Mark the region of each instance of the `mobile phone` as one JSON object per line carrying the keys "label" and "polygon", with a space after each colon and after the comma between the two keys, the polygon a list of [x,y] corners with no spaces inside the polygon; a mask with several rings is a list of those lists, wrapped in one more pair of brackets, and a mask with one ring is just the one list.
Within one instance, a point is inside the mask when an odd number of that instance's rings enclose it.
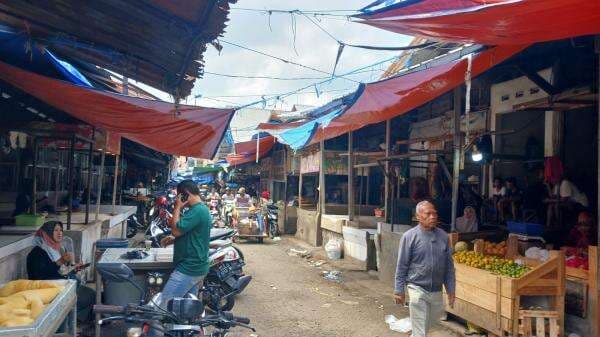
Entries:
{"label": "mobile phone", "polygon": [[189,194],[187,193],[182,193],[181,196],[181,200],[182,202],[186,202],[188,200],[189,196]]}

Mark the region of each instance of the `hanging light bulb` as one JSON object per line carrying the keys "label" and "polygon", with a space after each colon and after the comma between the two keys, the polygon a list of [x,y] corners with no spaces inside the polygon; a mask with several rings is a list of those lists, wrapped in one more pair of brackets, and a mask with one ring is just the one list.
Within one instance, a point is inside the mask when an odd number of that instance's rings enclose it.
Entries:
{"label": "hanging light bulb", "polygon": [[471,155],[474,162],[479,162],[483,159],[483,155],[478,149],[476,145],[474,145],[473,148]]}

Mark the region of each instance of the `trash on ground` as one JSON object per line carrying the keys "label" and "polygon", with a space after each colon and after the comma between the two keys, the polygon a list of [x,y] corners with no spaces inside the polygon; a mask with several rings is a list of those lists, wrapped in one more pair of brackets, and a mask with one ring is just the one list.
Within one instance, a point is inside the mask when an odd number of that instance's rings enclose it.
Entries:
{"label": "trash on ground", "polygon": [[349,305],[357,305],[360,303],[355,301],[350,301],[340,300],[341,303]]}
{"label": "trash on ground", "polygon": [[271,240],[276,241],[281,241],[282,240],[281,237],[275,237]]}
{"label": "trash on ground", "polygon": [[386,315],[385,317],[385,321],[389,326],[390,330],[399,332],[403,333],[407,333],[412,330],[410,318],[408,317],[401,319],[396,318],[394,315]]}
{"label": "trash on ground", "polygon": [[326,303],[321,306],[323,308],[328,308],[332,306],[332,304],[330,303]]}
{"label": "trash on ground", "polygon": [[298,256],[303,258],[307,258],[311,256],[311,254],[307,251],[309,250],[291,248],[288,252],[288,255],[293,256]]}
{"label": "trash on ground", "polygon": [[327,263],[327,261],[321,260],[318,260],[314,261],[309,261],[309,265],[313,267],[319,267]]}
{"label": "trash on ground", "polygon": [[337,270],[334,270],[330,271],[324,271],[322,272],[323,276],[326,280],[328,280],[340,283],[342,282],[342,272]]}

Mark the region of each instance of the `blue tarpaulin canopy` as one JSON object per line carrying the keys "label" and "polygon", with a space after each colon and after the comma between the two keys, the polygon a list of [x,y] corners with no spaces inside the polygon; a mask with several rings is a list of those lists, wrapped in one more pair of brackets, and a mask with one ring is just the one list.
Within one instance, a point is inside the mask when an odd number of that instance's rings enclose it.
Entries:
{"label": "blue tarpaulin canopy", "polygon": [[284,131],[276,136],[279,142],[290,146],[293,150],[297,150],[307,145],[312,138],[315,132],[319,127],[326,128],[329,123],[343,112],[344,108],[338,108],[338,109],[311,121],[297,127]]}
{"label": "blue tarpaulin canopy", "polygon": [[33,39],[24,32],[18,32],[11,28],[0,25],[0,60],[9,64],[38,74],[57,79],[64,80],[81,86],[92,87],[92,84],[73,66],[55,55],[43,45]]}

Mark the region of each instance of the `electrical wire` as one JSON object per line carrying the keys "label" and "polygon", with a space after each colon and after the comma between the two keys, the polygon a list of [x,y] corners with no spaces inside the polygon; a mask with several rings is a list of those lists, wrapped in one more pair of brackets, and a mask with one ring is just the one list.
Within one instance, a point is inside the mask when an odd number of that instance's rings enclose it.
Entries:
{"label": "electrical wire", "polygon": [[[305,65],[286,59],[276,56],[254,49],[235,43],[224,40],[218,40],[221,42],[246,50],[265,56],[271,58],[278,60],[285,63],[297,66],[314,71],[332,76],[334,75],[329,72]],[[357,83],[361,83],[355,80],[335,75],[335,77],[341,78]]]}

